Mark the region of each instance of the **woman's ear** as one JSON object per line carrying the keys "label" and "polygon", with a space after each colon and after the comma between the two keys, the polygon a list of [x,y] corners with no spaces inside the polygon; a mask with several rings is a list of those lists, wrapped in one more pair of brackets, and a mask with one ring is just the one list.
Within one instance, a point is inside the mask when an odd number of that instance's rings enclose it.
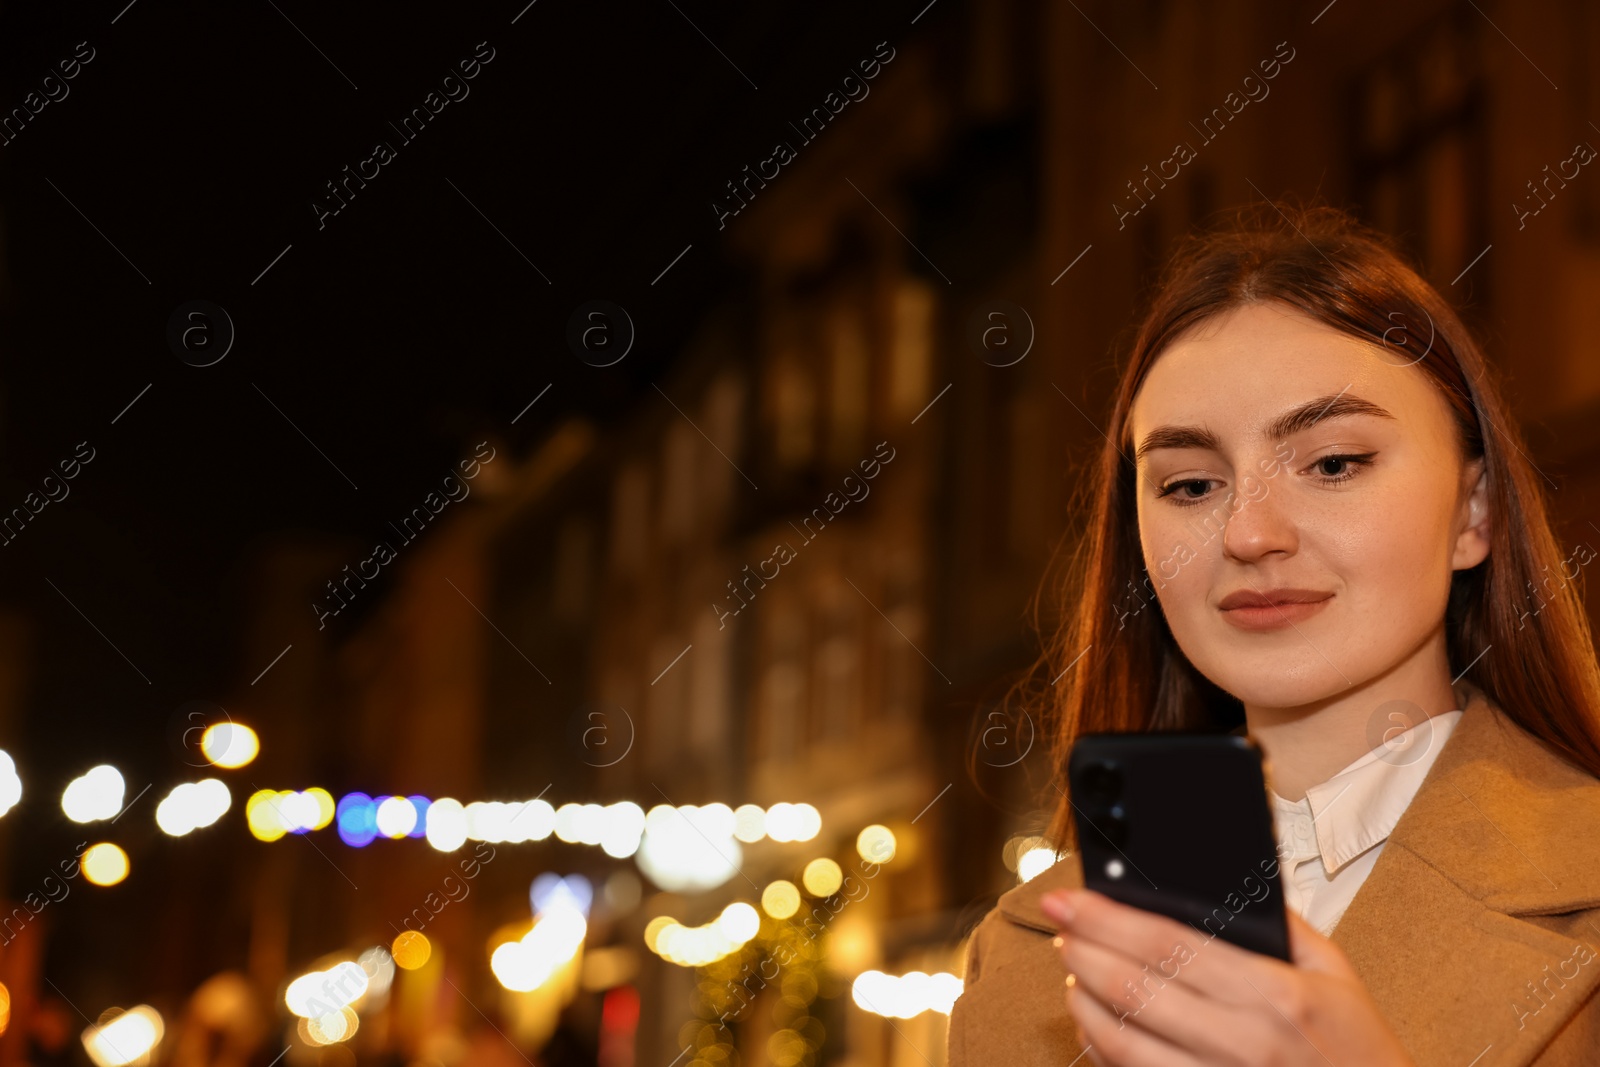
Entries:
{"label": "woman's ear", "polygon": [[1462,528],[1456,537],[1452,561],[1452,569],[1468,569],[1482,562],[1489,553],[1492,516],[1490,512],[1485,461],[1480,457],[1468,462],[1463,469],[1463,487],[1470,484],[1472,487],[1463,503],[1461,516]]}

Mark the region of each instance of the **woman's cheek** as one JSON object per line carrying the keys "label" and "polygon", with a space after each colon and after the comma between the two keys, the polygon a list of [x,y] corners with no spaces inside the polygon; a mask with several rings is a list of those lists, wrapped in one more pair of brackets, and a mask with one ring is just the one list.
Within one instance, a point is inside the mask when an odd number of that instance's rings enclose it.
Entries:
{"label": "woman's cheek", "polygon": [[1180,645],[1189,643],[1190,635],[1197,635],[1205,620],[1208,575],[1201,550],[1197,551],[1186,542],[1180,541],[1159,560],[1154,582],[1162,610]]}
{"label": "woman's cheek", "polygon": [[[1428,515],[1424,509],[1414,509],[1408,521],[1403,506],[1371,515],[1364,533],[1351,536],[1349,554],[1338,563],[1348,582],[1361,582],[1370,598],[1380,601],[1370,619],[1391,619],[1390,625],[1402,628],[1405,637],[1419,637],[1438,625],[1447,605],[1453,572],[1450,568],[1450,529],[1447,517]],[[1389,515],[1386,527],[1383,515]]]}

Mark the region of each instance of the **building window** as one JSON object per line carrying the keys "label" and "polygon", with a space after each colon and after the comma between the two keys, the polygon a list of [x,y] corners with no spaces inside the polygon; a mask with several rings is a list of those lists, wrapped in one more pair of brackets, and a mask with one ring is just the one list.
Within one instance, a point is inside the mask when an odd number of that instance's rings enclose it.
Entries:
{"label": "building window", "polygon": [[850,466],[859,454],[865,434],[870,404],[870,356],[861,313],[853,303],[845,302],[829,318],[828,338],[830,362],[829,387],[829,459],[837,466]]}
{"label": "building window", "polygon": [[883,717],[888,722],[909,721],[914,718],[922,690],[922,674],[931,669],[912,643],[921,646],[924,640],[922,630],[923,615],[914,603],[906,602],[887,608],[885,612],[893,627],[882,630],[884,674],[883,699]]}
{"label": "building window", "polygon": [[862,644],[859,623],[859,596],[841,582],[830,587],[826,601],[820,610],[821,634],[815,649],[814,675],[815,687],[813,722],[818,740],[845,741],[854,734],[861,714]]}
{"label": "building window", "polygon": [[759,692],[760,722],[758,758],[765,762],[785,763],[792,759],[803,740],[803,727],[807,696],[807,679],[805,667],[805,621],[801,614],[785,599],[774,601],[765,621],[765,661],[761,671]]}
{"label": "building window", "polygon": [[741,425],[744,390],[739,378],[724,373],[714,380],[707,392],[704,404],[702,425],[708,437],[723,454],[706,463],[696,478],[702,495],[700,505],[707,524],[715,524],[724,518],[728,508],[731,490],[739,476],[730,464],[740,464]]}
{"label": "building window", "polygon": [[[664,771],[676,768],[683,750],[685,680],[688,674],[679,662],[646,687],[648,715],[643,743],[646,749],[646,762],[655,770]],[[649,669],[658,672],[683,652],[685,643],[671,637],[662,637],[651,646]]]}
{"label": "building window", "polygon": [[696,467],[701,439],[692,426],[674,414],[674,421],[669,423],[664,435],[662,462],[662,490],[660,500],[660,517],[663,540],[674,543],[685,541],[692,532],[696,499]]}
{"label": "building window", "polygon": [[803,356],[795,347],[787,347],[774,357],[767,383],[767,406],[773,434],[773,450],[779,464],[788,467],[802,466],[812,459],[815,444],[816,398],[814,381]]}
{"label": "building window", "polygon": [[[1469,7],[1449,9],[1401,41],[1356,75],[1351,93],[1352,189],[1369,222],[1389,234],[1414,235],[1410,252],[1417,257],[1430,281],[1443,290],[1489,244],[1487,182],[1490,171],[1485,124],[1485,78],[1478,58],[1481,15]],[[1489,271],[1471,275],[1475,304],[1487,304]]]}
{"label": "building window", "polygon": [[913,419],[929,399],[929,379],[931,372],[934,317],[936,306],[933,287],[924,280],[908,277],[897,286],[893,300],[889,384],[889,409],[892,418]]}
{"label": "building window", "polygon": [[689,675],[687,718],[688,746],[695,753],[714,753],[725,751],[729,725],[730,690],[731,684],[730,631],[722,630],[711,616],[702,613],[695,627],[693,651],[686,657]]}

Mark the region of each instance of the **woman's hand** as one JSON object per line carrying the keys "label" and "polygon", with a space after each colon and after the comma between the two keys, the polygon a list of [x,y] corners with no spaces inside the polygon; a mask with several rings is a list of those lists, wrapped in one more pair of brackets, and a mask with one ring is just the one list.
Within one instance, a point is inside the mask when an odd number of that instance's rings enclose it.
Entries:
{"label": "woman's hand", "polygon": [[1052,892],[1041,900],[1045,911],[1062,929],[1057,942],[1068,976],[1067,1003],[1089,1058],[1102,1067],[1186,1067],[1357,1064],[1367,1067],[1416,1067],[1341,950],[1290,909],[1288,913],[1292,965],[1204,935],[1184,923],[1122,904],[1090,890]]}

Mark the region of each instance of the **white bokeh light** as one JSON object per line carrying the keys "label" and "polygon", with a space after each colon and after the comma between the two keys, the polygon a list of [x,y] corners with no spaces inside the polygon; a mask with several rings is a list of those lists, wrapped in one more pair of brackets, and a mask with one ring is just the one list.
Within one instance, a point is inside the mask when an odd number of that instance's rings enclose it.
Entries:
{"label": "white bokeh light", "polygon": [[63,792],[61,804],[66,815],[75,822],[82,823],[114,818],[121,811],[125,786],[122,775],[111,765],[99,765],[71,781]]}

